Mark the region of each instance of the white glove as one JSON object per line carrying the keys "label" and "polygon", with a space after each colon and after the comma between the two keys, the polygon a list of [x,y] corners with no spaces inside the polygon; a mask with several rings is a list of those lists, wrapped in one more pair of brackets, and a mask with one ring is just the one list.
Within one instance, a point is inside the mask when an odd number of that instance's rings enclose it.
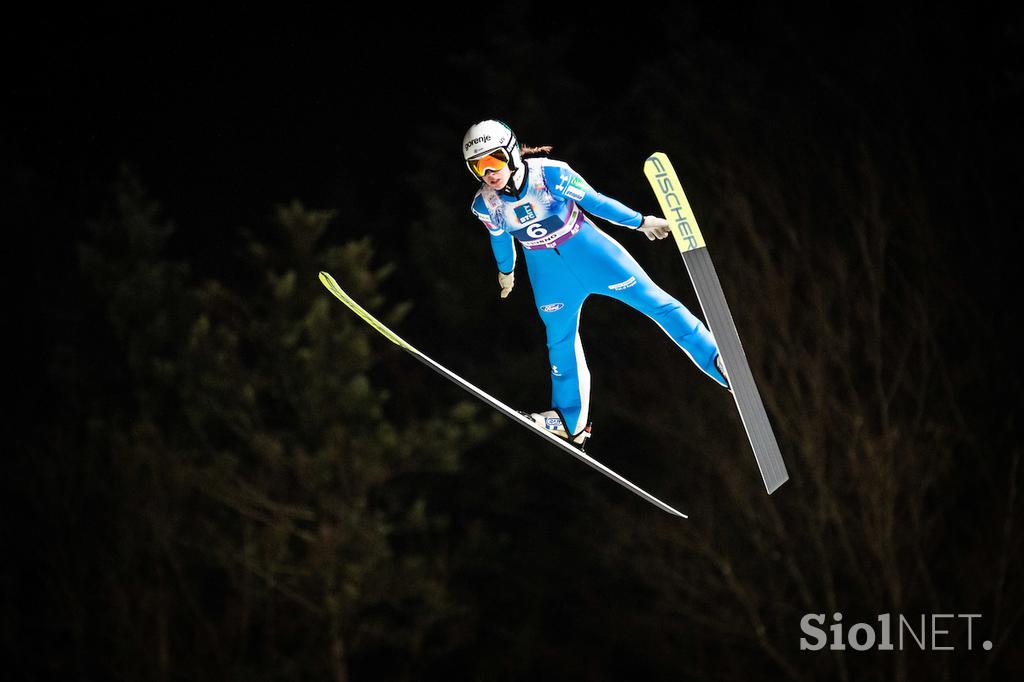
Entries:
{"label": "white glove", "polygon": [[514,287],[514,271],[509,273],[498,273],[498,282],[501,289],[500,294],[500,298],[506,298]]}
{"label": "white glove", "polygon": [[671,232],[668,221],[663,218],[652,216],[645,216],[641,225],[638,229],[646,235],[649,240],[662,239],[668,236]]}

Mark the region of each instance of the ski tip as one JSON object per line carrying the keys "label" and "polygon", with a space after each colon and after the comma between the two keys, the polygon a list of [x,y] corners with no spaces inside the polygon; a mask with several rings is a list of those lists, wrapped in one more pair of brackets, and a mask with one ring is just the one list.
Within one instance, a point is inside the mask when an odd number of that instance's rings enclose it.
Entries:
{"label": "ski tip", "polygon": [[338,298],[344,302],[345,294],[335,279],[327,271],[319,271],[319,279],[322,285]]}
{"label": "ski tip", "polygon": [[648,155],[648,156],[645,160],[645,173],[649,163],[655,166],[659,166],[663,165],[663,159],[667,160],[667,156],[663,152],[657,151]]}

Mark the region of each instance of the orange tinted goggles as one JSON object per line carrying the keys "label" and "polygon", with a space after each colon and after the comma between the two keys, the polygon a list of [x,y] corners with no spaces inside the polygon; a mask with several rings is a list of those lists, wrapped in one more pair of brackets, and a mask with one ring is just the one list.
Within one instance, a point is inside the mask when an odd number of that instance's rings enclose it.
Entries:
{"label": "orange tinted goggles", "polygon": [[483,178],[488,170],[495,171],[499,171],[507,166],[509,161],[507,153],[504,149],[497,149],[479,158],[467,161],[467,163],[474,174],[481,178]]}

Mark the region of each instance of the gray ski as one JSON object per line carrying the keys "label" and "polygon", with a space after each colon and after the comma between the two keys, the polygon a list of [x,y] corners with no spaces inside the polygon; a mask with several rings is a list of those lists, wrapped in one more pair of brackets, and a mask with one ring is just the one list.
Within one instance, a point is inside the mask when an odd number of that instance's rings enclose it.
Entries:
{"label": "gray ski", "polygon": [[319,272],[319,278],[322,284],[337,298],[387,339],[407,352],[420,362],[500,412],[513,421],[546,440],[662,510],[682,518],[688,517],[637,486],[570,444],[565,440],[535,425],[532,420],[464,379],[433,360],[406,342],[358,304],[341,288],[329,273]]}
{"label": "gray ski", "polygon": [[736,404],[768,493],[772,493],[788,480],[788,474],[775,436],[753,377],[723,291],[709,253],[694,215],[676,174],[667,156],[659,152],[650,156],[645,163],[645,173],[671,226],[673,235],[696,292],[707,323],[717,343]]}

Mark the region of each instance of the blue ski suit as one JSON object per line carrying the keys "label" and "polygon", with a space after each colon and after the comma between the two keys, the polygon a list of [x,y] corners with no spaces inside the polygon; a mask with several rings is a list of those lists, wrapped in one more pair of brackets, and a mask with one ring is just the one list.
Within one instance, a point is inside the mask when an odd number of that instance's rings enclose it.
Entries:
{"label": "blue ski suit", "polygon": [[552,407],[559,412],[569,433],[576,435],[586,427],[590,409],[590,377],[579,335],[580,314],[583,303],[590,294],[600,294],[620,300],[650,317],[703,371],[724,386],[728,383],[714,365],[718,350],[710,331],[681,303],[657,286],[630,254],[620,244],[594,225],[584,211],[621,226],[638,230],[644,216],[595,190],[564,162],[543,158],[526,158],[526,176],[518,197],[482,186],[473,199],[472,212],[486,225],[499,271],[510,274],[516,265],[515,239],[522,247],[539,314],[545,325],[552,380]]}

